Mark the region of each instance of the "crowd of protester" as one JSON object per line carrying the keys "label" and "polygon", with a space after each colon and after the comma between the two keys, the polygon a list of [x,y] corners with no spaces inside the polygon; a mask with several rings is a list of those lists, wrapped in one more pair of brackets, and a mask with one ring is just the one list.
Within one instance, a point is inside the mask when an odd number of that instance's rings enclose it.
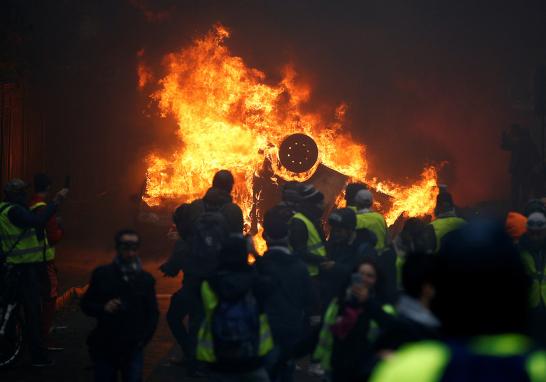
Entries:
{"label": "crowd of protester", "polygon": [[[243,234],[240,210],[230,201],[233,179],[227,171],[217,173],[210,189],[202,200],[180,206],[173,216],[179,236],[173,255],[161,268],[166,275],[173,276],[182,270],[185,280],[183,286],[173,297],[169,311],[183,312],[170,316],[169,324],[183,351],[185,359],[173,362],[188,364],[191,376],[206,376],[215,381],[293,381],[296,368],[327,381],[546,380],[546,353],[539,351],[544,341],[546,285],[544,281],[546,238],[546,209],[541,201],[532,201],[522,213],[510,212],[504,222],[475,218],[468,221],[458,216],[452,196],[445,188],[440,188],[433,219],[408,218],[398,234],[393,237],[382,215],[375,210],[373,192],[364,184],[348,184],[345,193],[346,207],[325,212],[324,194],[311,185],[289,181],[281,187],[281,201],[263,215],[263,235],[268,250],[250,263],[247,257],[254,252],[251,239]],[[189,319],[185,326],[181,321],[187,315]]]}
{"label": "crowd of protester", "polygon": [[[459,216],[450,192],[440,187],[433,218],[406,218],[399,232],[393,235],[380,212],[375,210],[374,194],[365,184],[351,183],[345,189],[345,207],[326,211],[324,195],[311,184],[288,182],[281,187],[280,202],[263,214],[262,224],[267,250],[258,257],[251,236],[245,235],[242,210],[231,199],[235,179],[228,170],[217,172],[211,186],[202,199],[180,205],[172,214],[178,236],[172,254],[159,268],[168,278],[183,274],[181,288],[172,295],[166,319],[184,358],[170,360],[171,364],[184,366],[191,377],[205,377],[212,381],[293,381],[297,369],[323,380],[336,382],[365,381],[546,381],[546,352],[541,350],[546,340],[546,208],[541,200],[532,200],[523,211],[511,211],[502,222],[477,216],[467,220]],[[159,317],[153,276],[143,270],[138,253],[141,236],[134,230],[121,230],[115,237],[117,255],[112,263],[96,269],[81,303],[82,312],[97,319],[97,325],[87,341],[97,381],[116,381],[118,371],[126,382],[142,380],[143,349],[153,336]],[[39,210],[30,211],[24,204],[24,182],[12,180],[5,189],[6,201],[0,207],[0,227],[3,236],[2,247],[8,263],[19,269],[26,283],[38,283],[41,274],[51,275],[54,265],[51,253],[55,240],[46,241],[55,229],[51,219],[68,190],[61,191],[49,205],[40,198]],[[47,366],[47,330],[51,320],[48,305],[55,291],[40,299],[36,289],[21,296],[28,319],[33,366]],[[27,227],[36,234],[29,240]]]}

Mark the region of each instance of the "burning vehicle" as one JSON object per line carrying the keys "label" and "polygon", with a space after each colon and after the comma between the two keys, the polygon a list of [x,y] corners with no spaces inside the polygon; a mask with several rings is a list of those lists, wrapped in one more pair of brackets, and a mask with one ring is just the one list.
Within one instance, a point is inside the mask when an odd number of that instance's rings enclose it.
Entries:
{"label": "burning vehicle", "polygon": [[[355,141],[344,128],[344,118],[349,106],[342,103],[331,109],[331,116],[310,112],[304,107],[310,98],[311,90],[309,86],[300,82],[294,69],[290,66],[284,67],[281,82],[271,85],[264,73],[245,64],[242,58],[232,55],[225,43],[230,31],[218,23],[203,37],[195,39],[191,45],[166,56],[164,62],[166,73],[156,84],[158,88],[149,95],[163,117],[173,116],[178,126],[177,138],[181,146],[169,158],[152,152],[147,159],[146,187],[142,195],[141,219],[169,225],[171,213],[177,204],[200,198],[210,186],[214,173],[221,169],[229,169],[235,176],[234,201],[240,205],[245,216],[247,233],[259,233],[262,213],[280,199],[279,187],[288,180],[312,183],[324,193],[329,208],[342,205],[344,186],[351,181],[363,182],[376,192],[379,209],[384,213],[388,224],[393,224],[400,215],[421,216],[432,212],[437,194],[437,170],[432,166],[424,169],[420,180],[407,187],[369,177],[365,146]],[[151,76],[143,67],[139,66],[139,85],[143,90],[148,88]]]}

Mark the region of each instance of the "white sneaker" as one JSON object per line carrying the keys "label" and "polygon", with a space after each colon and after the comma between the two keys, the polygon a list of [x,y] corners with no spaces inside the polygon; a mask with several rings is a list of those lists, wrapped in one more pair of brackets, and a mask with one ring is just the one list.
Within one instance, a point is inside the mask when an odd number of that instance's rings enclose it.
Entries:
{"label": "white sneaker", "polygon": [[310,363],[307,370],[308,374],[309,374],[312,376],[319,377],[323,377],[325,373],[324,369],[321,367],[320,363]]}

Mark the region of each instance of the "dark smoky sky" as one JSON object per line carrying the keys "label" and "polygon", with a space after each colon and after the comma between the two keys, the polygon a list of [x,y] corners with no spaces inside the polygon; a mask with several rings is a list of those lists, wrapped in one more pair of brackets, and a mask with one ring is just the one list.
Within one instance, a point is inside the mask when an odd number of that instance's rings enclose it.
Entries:
{"label": "dark smoky sky", "polygon": [[242,57],[248,65],[264,71],[273,82],[278,81],[280,68],[291,62],[304,79],[312,85],[311,109],[324,109],[330,112],[342,101],[349,105],[347,127],[357,140],[367,145],[371,175],[401,182],[415,180],[425,164],[447,161],[441,173],[441,180],[449,185],[457,201],[463,204],[472,204],[482,200],[506,198],[508,193],[508,155],[499,148],[501,132],[513,122],[521,122],[539,131],[529,106],[534,71],[546,58],[546,2],[542,1],[313,1],[241,1],[107,0],[7,1],[2,5],[12,13],[11,27],[22,39],[19,49],[48,134],[48,169],[57,176],[72,173],[79,192],[74,204],[90,219],[101,219],[101,206],[115,209],[121,217],[116,224],[129,220],[134,209],[129,199],[141,188],[145,171],[144,156],[153,148],[164,148],[170,143],[175,126],[173,120],[161,120],[145,107],[149,102],[136,86],[137,50],[144,48],[146,61],[160,74],[162,56],[187,45],[194,37],[202,35],[216,22],[221,22],[233,32],[228,44],[233,53]]}

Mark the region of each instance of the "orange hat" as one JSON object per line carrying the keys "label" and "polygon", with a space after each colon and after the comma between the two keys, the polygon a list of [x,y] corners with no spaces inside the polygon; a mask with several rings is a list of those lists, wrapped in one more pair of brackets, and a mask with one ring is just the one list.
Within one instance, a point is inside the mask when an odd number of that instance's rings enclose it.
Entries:
{"label": "orange hat", "polygon": [[527,229],[527,218],[523,215],[519,213],[515,212],[509,212],[506,219],[505,227],[508,234],[512,239],[516,241],[520,239],[522,235],[526,233]]}

